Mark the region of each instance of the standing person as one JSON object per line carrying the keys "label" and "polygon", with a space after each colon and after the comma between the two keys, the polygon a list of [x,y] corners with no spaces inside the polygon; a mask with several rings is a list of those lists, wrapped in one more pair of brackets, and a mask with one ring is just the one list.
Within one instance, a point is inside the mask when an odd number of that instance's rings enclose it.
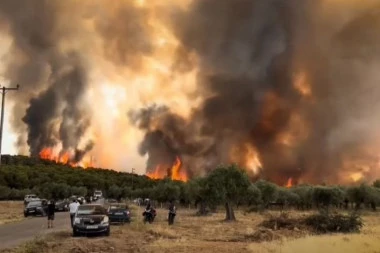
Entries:
{"label": "standing person", "polygon": [[174,219],[176,215],[176,208],[173,201],[170,201],[169,210],[168,217],[168,221],[169,225],[172,225],[174,223]]}
{"label": "standing person", "polygon": [[78,199],[74,199],[72,203],[69,204],[69,210],[70,214],[71,226],[73,227],[74,218],[77,211],[79,205],[80,205],[77,200]]}
{"label": "standing person", "polygon": [[55,213],[55,202],[54,200],[50,200],[49,204],[48,205],[47,212],[48,224],[48,228],[53,228],[53,224]]}

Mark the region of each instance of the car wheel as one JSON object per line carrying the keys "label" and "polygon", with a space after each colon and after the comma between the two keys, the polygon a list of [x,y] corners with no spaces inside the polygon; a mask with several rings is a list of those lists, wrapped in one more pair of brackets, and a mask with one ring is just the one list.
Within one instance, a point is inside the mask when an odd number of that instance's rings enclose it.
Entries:
{"label": "car wheel", "polygon": [[73,229],[73,237],[79,237],[80,234]]}
{"label": "car wheel", "polygon": [[109,229],[105,232],[105,236],[110,236],[110,229]]}
{"label": "car wheel", "polygon": [[28,214],[26,213],[24,213],[24,217],[28,217]]}

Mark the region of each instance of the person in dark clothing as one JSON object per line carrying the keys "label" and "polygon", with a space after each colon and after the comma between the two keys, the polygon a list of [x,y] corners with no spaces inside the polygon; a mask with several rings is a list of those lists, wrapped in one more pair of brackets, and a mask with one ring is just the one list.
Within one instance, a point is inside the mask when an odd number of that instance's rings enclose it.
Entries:
{"label": "person in dark clothing", "polygon": [[168,220],[169,225],[173,225],[175,216],[176,216],[176,208],[173,201],[170,201],[169,207]]}
{"label": "person in dark clothing", "polygon": [[156,216],[156,211],[154,207],[152,207],[150,203],[148,203],[143,213],[144,219],[144,223],[148,222],[151,223],[153,222]]}
{"label": "person in dark clothing", "polygon": [[48,228],[53,228],[53,224],[55,213],[55,204],[54,200],[51,200],[48,205],[47,211],[48,223]]}

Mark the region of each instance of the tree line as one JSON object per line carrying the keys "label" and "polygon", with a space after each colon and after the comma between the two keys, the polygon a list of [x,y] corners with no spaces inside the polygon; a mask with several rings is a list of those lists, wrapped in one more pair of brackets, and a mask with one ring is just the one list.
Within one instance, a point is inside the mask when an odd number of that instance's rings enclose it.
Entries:
{"label": "tree line", "polygon": [[183,205],[189,205],[198,208],[198,214],[204,215],[215,210],[220,204],[225,206],[227,220],[235,220],[234,209],[243,206],[249,210],[262,210],[277,206],[281,208],[294,208],[304,210],[315,208],[335,208],[353,209],[370,208],[375,211],[380,202],[380,180],[376,181],[371,185],[365,183],[353,186],[299,185],[290,188],[286,188],[264,180],[252,182],[244,170],[235,165],[220,166],[202,178],[195,178],[186,183],[169,179],[153,180],[147,177],[134,174],[109,170],[92,168],[88,169],[70,167],[52,162],[18,156],[10,157],[0,168],[0,200],[21,200],[26,194],[33,193],[45,198],[63,199],[73,195],[87,196],[92,195],[94,190],[102,190],[108,198],[123,199],[148,198],[158,203],[165,203],[173,199]]}

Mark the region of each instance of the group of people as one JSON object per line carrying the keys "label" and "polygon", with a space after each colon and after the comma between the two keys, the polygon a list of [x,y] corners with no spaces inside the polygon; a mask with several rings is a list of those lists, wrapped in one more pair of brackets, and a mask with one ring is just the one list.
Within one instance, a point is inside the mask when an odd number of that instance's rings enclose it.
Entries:
{"label": "group of people", "polygon": [[[147,222],[152,223],[156,215],[156,211],[151,205],[149,201],[143,213],[144,219],[144,223]],[[170,201],[170,203],[168,209],[168,223],[169,225],[173,225],[174,223],[174,219],[176,215],[176,206],[175,206],[173,201]]]}
{"label": "group of people", "polygon": [[[53,200],[49,200],[47,210],[48,228],[53,228],[53,223],[55,216],[55,201]],[[149,202],[146,207],[144,213],[143,211],[143,216],[145,216],[144,221],[144,222],[148,221],[149,223],[153,222],[154,219],[156,215],[156,210],[151,206],[150,202]],[[74,221],[75,215],[80,204],[75,198],[69,205],[69,209],[71,225],[72,227]],[[168,209],[168,222],[169,226],[174,224],[174,219],[176,215],[176,207],[173,201],[170,201]]]}
{"label": "group of people", "polygon": [[[53,222],[55,218],[55,202],[54,200],[50,200],[48,203],[47,210],[48,228],[53,228]],[[75,199],[68,205],[69,209],[71,224],[71,226],[73,226],[73,222],[75,215],[76,212],[80,203]]]}

